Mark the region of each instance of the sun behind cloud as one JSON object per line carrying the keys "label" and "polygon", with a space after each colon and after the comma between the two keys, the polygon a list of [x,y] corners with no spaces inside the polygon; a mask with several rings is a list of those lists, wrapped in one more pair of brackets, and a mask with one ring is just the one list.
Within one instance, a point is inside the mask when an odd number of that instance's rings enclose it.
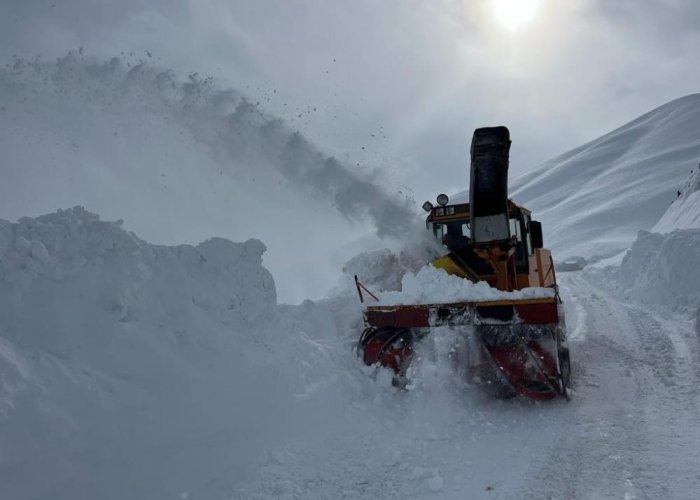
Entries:
{"label": "sun behind cloud", "polygon": [[491,0],[491,5],[493,14],[499,24],[507,30],[514,31],[524,26],[533,20],[537,14],[540,4],[540,0]]}

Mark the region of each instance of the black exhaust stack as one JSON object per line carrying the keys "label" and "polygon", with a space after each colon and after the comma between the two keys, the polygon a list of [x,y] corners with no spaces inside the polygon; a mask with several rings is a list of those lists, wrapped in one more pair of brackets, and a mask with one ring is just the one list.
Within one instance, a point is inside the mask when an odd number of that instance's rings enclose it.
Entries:
{"label": "black exhaust stack", "polygon": [[509,130],[503,126],[476,129],[473,136],[471,148],[470,196],[471,230],[472,244],[484,246],[491,246],[510,239],[510,234],[508,216],[508,174],[510,141]]}

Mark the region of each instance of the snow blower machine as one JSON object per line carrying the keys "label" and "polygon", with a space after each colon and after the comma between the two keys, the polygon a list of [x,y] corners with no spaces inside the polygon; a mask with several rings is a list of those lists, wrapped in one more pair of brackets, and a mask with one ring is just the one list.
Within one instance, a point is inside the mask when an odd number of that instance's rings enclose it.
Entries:
{"label": "snow blower machine", "polygon": [[453,327],[464,333],[466,349],[455,349],[457,361],[469,380],[502,396],[520,395],[537,400],[552,399],[559,395],[570,399],[571,370],[562,306],[557,287],[554,266],[550,251],[544,248],[541,223],[531,219],[531,212],[508,199],[507,184],[510,143],[510,134],[506,127],[478,128],[474,133],[471,145],[470,189],[468,203],[451,203],[446,194],[438,195],[436,207],[427,201],[422,207],[428,214],[425,225],[446,248],[447,253],[430,263],[448,273],[473,282],[484,281],[500,292],[521,292],[497,294],[503,299],[440,303],[384,305],[364,305],[364,294],[374,295],[355,277],[358,293],[363,304],[364,329],[358,344],[358,352],[368,366],[377,364],[393,369],[395,385],[405,385],[408,370],[417,343],[437,327]]}

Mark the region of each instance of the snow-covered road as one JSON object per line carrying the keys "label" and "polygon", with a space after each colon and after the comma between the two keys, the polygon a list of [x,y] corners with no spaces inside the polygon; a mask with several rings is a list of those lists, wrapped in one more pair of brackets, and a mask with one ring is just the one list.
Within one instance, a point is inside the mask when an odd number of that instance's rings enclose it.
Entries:
{"label": "snow-covered road", "polygon": [[700,406],[698,342],[694,331],[678,319],[665,319],[639,307],[623,303],[579,272],[561,275],[562,294],[566,303],[575,375],[575,397],[569,404],[562,400],[538,404],[518,399],[507,401],[494,400],[475,389],[457,383],[451,371],[439,362],[450,340],[448,331],[437,335],[416,374],[416,388],[400,394],[390,387],[380,388],[371,401],[351,400],[341,416],[316,428],[313,434],[302,436],[271,455],[269,462],[233,498],[439,498],[452,499],[583,498],[696,498],[700,487]]}
{"label": "snow-covered road", "polygon": [[[561,274],[560,283],[566,309],[574,372],[574,399],[540,403],[522,399],[498,400],[461,380],[449,353],[461,331],[436,329],[419,344],[407,392],[393,388],[389,372],[365,366],[353,353],[360,327],[359,305],[350,284],[335,297],[291,307],[276,305],[272,276],[262,265],[263,244],[257,240],[236,243],[216,238],[195,246],[157,247],[79,207],[15,224],[0,222],[0,365],[0,499],[115,499],[348,499],[697,498],[700,487],[700,348],[689,318],[631,304],[605,280],[613,275],[588,271]],[[694,281],[684,266],[675,275],[656,271],[659,292],[673,290],[661,284]],[[631,252],[616,274],[640,269],[645,251]],[[693,238],[671,247],[664,262],[692,247]],[[640,281],[623,293],[639,290]]]}
{"label": "snow-covered road", "polygon": [[700,358],[696,333],[679,319],[669,319],[638,305],[627,304],[578,273],[569,273],[561,276],[562,289],[570,314],[576,378],[576,393],[568,432],[562,434],[543,468],[530,482],[528,490],[541,492],[544,498],[697,498],[700,485]]}

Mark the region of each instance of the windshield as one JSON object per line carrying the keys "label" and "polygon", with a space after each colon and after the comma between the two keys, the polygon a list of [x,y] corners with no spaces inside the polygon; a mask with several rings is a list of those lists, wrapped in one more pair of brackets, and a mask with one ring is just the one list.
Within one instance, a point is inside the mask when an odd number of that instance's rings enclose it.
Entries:
{"label": "windshield", "polygon": [[[452,251],[460,251],[469,245],[470,241],[470,233],[471,229],[468,218],[462,218],[446,221],[432,222],[430,226],[434,235],[437,240],[446,246]],[[515,257],[517,266],[521,270],[527,268],[527,256],[532,254],[532,248],[529,236],[523,239],[523,222],[519,214],[514,214],[510,219],[510,235],[516,239],[516,253]]]}
{"label": "windshield", "polygon": [[462,219],[450,221],[433,223],[433,233],[438,240],[444,242],[445,237],[448,233],[453,236],[458,237],[469,237],[470,229],[467,219]]}

